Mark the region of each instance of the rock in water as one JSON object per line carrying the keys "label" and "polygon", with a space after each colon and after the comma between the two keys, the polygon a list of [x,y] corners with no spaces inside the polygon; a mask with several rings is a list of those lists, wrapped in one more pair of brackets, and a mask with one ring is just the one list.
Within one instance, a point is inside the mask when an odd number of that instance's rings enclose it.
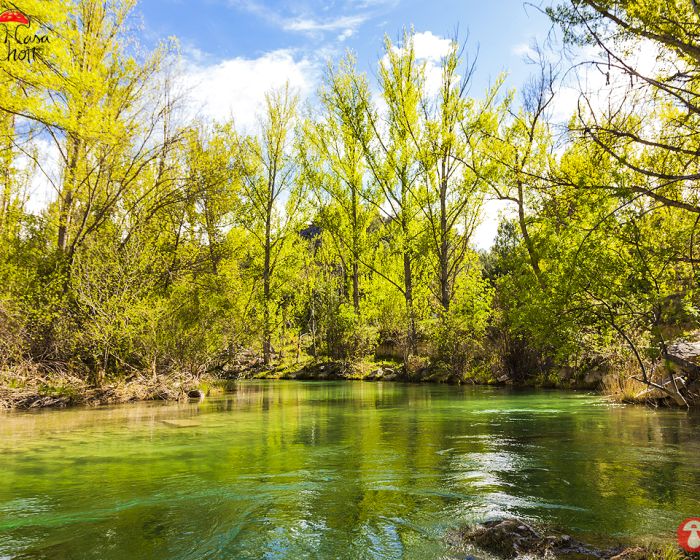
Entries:
{"label": "rock in water", "polygon": [[507,519],[496,521],[488,522],[476,528],[470,533],[466,535],[467,539],[478,547],[507,558],[512,558],[533,551],[542,539],[534,529],[515,519]]}
{"label": "rock in water", "polygon": [[[470,529],[460,536],[463,541],[492,554],[505,558],[551,558],[573,560],[594,560],[609,559],[621,553],[621,549],[599,550],[588,546],[567,535],[555,536],[544,536],[521,520],[515,519],[503,519],[488,522]],[[642,560],[633,555],[625,556],[623,551],[618,560]],[[638,549],[627,549],[632,552]]]}
{"label": "rock in water", "polygon": [[196,427],[200,426],[200,424],[191,420],[185,419],[170,419],[161,421],[166,425],[171,426],[169,427],[184,428]]}

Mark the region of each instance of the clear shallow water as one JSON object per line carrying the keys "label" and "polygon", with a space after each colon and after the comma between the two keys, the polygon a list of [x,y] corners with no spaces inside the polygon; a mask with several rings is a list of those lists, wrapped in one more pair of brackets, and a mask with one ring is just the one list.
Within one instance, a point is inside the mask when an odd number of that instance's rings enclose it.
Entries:
{"label": "clear shallow water", "polygon": [[99,409],[0,414],[0,559],[121,559],[320,558],[449,558],[444,535],[451,528],[501,515],[513,515],[554,525],[589,540],[605,535],[672,540],[681,519],[700,514],[700,417],[681,412],[609,406],[595,396],[555,392],[511,392],[486,388],[340,382],[334,383],[264,382],[240,384],[233,394],[199,403],[177,405],[141,404]]}

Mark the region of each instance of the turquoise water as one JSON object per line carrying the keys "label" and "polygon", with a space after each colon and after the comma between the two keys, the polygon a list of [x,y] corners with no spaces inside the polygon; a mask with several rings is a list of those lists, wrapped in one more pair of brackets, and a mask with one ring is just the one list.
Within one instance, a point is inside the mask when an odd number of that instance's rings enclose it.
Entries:
{"label": "turquoise water", "polygon": [[700,417],[683,412],[612,406],[595,396],[551,391],[517,392],[486,388],[351,382],[255,382],[239,384],[232,394],[198,403],[178,404],[147,403],[106,408],[2,414],[0,418],[0,559],[36,559],[401,558],[452,557],[444,535],[452,528],[498,516],[512,515],[552,525],[590,541],[604,537],[672,539],[682,518],[700,514]]}

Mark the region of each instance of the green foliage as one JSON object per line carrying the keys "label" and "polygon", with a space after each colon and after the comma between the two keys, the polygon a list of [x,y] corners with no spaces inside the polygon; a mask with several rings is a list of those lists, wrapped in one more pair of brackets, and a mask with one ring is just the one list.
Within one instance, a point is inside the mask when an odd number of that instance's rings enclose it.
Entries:
{"label": "green foliage", "polygon": [[375,353],[378,338],[378,334],[376,329],[365,321],[354,311],[353,307],[347,304],[342,304],[334,310],[333,315],[327,318],[329,326],[328,335],[328,354],[332,357],[348,362],[358,361]]}
{"label": "green foliage", "polygon": [[[396,44],[386,38],[376,85],[359,72],[351,54],[329,66],[313,107],[299,111],[297,95],[287,86],[266,95],[258,130],[245,133],[231,123],[179,122],[170,69],[176,51],[170,43],[140,56],[129,21],[133,1],[64,0],[26,3],[38,23],[56,36],[33,69],[2,67],[0,107],[0,360],[12,367],[28,359],[49,368],[58,361],[92,382],[144,372],[150,375],[261,368],[270,371],[328,358],[352,365],[384,356],[402,362],[407,373],[438,371],[438,378],[556,382],[560,371],[630,366],[653,370],[669,337],[698,328],[698,226],[696,77],[683,19],[689,10],[673,3],[681,44],[673,47],[668,20],[656,21],[659,9],[649,2],[575,2],[549,11],[573,43],[602,39],[619,69],[624,51],[642,39],[659,43],[662,60],[686,69],[653,81],[626,69],[641,85],[628,91],[620,111],[600,112],[593,103],[570,121],[570,133],[557,143],[547,115],[554,98],[554,71],[544,62],[518,102],[514,92],[501,92],[502,78],[479,98],[469,95],[471,70],[455,40],[439,64],[440,88],[428,87],[426,62],[418,59],[411,30]],[[60,155],[55,200],[41,212],[28,211],[26,189],[47,163],[41,142],[52,142]],[[478,255],[472,241],[487,197],[507,205],[494,247]],[[621,16],[627,27],[611,18],[608,9]]]}
{"label": "green foliage", "polygon": [[447,368],[452,375],[459,379],[472,374],[471,369],[476,368],[484,361],[486,348],[486,333],[492,314],[492,302],[494,291],[487,280],[483,279],[477,258],[473,257],[467,272],[460,277],[455,288],[456,296],[449,309],[435,320],[431,334],[436,362]]}

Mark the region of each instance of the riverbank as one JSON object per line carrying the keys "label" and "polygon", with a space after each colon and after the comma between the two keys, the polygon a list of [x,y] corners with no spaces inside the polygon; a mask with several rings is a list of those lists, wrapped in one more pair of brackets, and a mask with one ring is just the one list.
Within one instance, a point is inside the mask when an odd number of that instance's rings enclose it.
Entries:
{"label": "riverbank", "polygon": [[497,378],[484,374],[459,376],[443,369],[425,367],[407,372],[402,363],[389,360],[367,360],[351,363],[335,361],[314,361],[309,359],[305,361],[270,366],[254,363],[245,364],[232,371],[223,370],[216,373],[194,374],[185,372],[167,373],[136,372],[128,376],[103,380],[99,384],[89,381],[65,368],[29,365],[9,370],[0,370],[0,409],[15,409],[62,408],[81,405],[92,406],[109,405],[143,401],[180,401],[223,393],[229,383],[246,380],[354,381],[459,384],[594,391],[608,398],[613,402],[659,406],[669,405],[667,396],[647,390],[641,382],[625,377],[624,383],[612,375],[553,375],[529,376],[522,382],[506,376]]}
{"label": "riverbank", "polygon": [[465,377],[443,369],[427,367],[408,372],[402,364],[394,361],[368,360],[363,362],[347,364],[335,361],[309,362],[303,365],[287,366],[280,366],[276,368],[253,368],[240,372],[241,378],[248,379],[324,381],[331,380],[394,381],[414,383],[437,383],[455,385],[467,384],[489,386],[507,386],[527,388],[541,388],[567,390],[584,390],[600,392],[616,400],[630,404],[644,404],[643,399],[634,400],[634,390],[638,385],[627,384],[624,393],[617,391],[618,383],[611,380],[612,376],[606,376],[599,372],[576,375],[569,373],[565,375],[551,375],[527,376],[522,380],[514,379],[506,374],[497,378],[488,374],[476,372]]}
{"label": "riverbank", "polygon": [[24,367],[9,371],[0,370],[0,409],[11,409],[26,410],[44,408],[62,408],[81,405],[94,406],[108,405],[144,401],[181,401],[192,397],[197,398],[211,392],[217,382],[214,378],[206,376],[194,376],[186,373],[149,375],[138,373],[119,379],[105,381],[99,385],[92,384],[81,377],[64,370],[49,371],[35,367]]}
{"label": "riverbank", "polygon": [[222,393],[230,383],[247,380],[273,380],[399,382],[492,385],[505,385],[505,383],[471,379],[467,381],[446,374],[406,374],[401,365],[391,362],[366,362],[351,364],[336,362],[324,362],[266,368],[254,367],[217,375],[193,375],[185,373],[157,374],[136,373],[124,378],[106,380],[98,385],[88,382],[82,377],[63,370],[49,370],[26,366],[10,371],[0,371],[0,409],[26,410],[44,408],[64,408],[74,406],[100,406],[142,401],[180,401],[192,398],[200,398]]}
{"label": "riverbank", "polygon": [[[700,380],[695,376],[686,378],[685,373],[677,368],[679,362],[686,371],[700,373],[700,367],[688,359],[682,359],[674,355],[670,355],[663,367],[659,367],[645,380],[641,379],[636,369],[636,364],[625,363],[615,368],[596,367],[587,371],[579,371],[569,367],[555,367],[537,374],[514,377],[507,374],[495,375],[491,372],[478,370],[465,374],[458,374],[446,368],[432,366],[427,360],[423,360],[423,366],[412,367],[408,372],[401,362],[382,360],[366,360],[355,363],[346,363],[334,361],[311,362],[267,368],[262,367],[250,368],[241,372],[241,377],[248,379],[336,380],[393,381],[428,383],[463,384],[594,391],[617,403],[643,405],[658,407],[671,406],[689,408],[700,406]],[[693,350],[693,361],[700,355],[700,342]]]}

